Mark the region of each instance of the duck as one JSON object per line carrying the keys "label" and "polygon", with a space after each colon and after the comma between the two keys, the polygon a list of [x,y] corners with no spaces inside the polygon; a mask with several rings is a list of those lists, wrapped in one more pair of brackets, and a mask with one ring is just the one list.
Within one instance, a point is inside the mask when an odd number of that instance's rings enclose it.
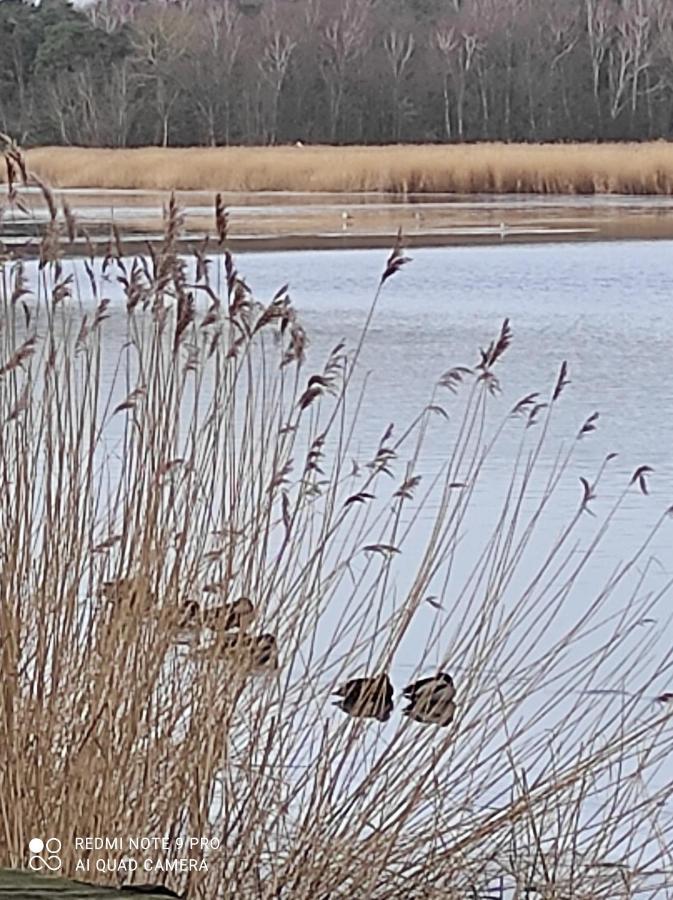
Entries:
{"label": "duck", "polygon": [[336,706],[351,716],[362,718],[373,718],[383,722],[388,721],[393,709],[393,700],[394,690],[387,673],[376,676],[351,679],[336,688],[333,694],[341,699],[335,702]]}
{"label": "duck", "polygon": [[279,666],[278,646],[275,634],[265,633],[253,636],[240,631],[226,633],[221,636],[220,643],[225,659],[244,671],[263,673],[277,670]]}
{"label": "duck", "polygon": [[440,672],[435,675],[414,682],[405,687],[402,693],[408,704],[403,710],[403,714],[420,723],[447,726],[453,721],[456,709],[454,699],[456,691],[452,676],[444,672]]}
{"label": "duck", "polygon": [[202,615],[204,624],[213,630],[228,632],[234,630],[246,631],[255,619],[255,608],[251,601],[248,597],[241,597],[232,603],[204,609]]}
{"label": "duck", "polygon": [[179,610],[178,617],[178,627],[181,629],[200,624],[201,612],[201,608],[199,603],[194,600],[188,600],[182,604]]}
{"label": "duck", "polygon": [[190,645],[199,639],[201,632],[203,623],[202,618],[202,612],[200,604],[194,600],[186,600],[179,607],[175,616],[172,620],[172,624],[175,629],[175,640],[178,645]]}
{"label": "duck", "polygon": [[100,595],[105,602],[118,608],[125,608],[130,611],[136,610],[138,608],[145,612],[155,604],[155,596],[149,589],[149,579],[144,576],[131,576],[103,582],[100,587]]}

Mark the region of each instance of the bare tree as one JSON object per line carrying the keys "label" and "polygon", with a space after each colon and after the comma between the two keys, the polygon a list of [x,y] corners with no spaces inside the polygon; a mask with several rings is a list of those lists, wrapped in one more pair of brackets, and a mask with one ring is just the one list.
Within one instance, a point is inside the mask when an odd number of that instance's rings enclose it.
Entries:
{"label": "bare tree", "polygon": [[223,0],[217,3],[207,2],[203,4],[197,27],[192,34],[186,71],[186,81],[191,98],[205,127],[206,140],[212,147],[221,142],[229,145],[231,124],[231,107],[233,88],[233,72],[239,56],[243,34],[241,24],[241,16],[232,0]]}
{"label": "bare tree", "polygon": [[77,142],[114,144],[315,141],[487,140],[632,139],[673,136],[673,0],[400,0],[387,4],[380,0],[93,0],[64,7],[54,28],[53,3],[32,5],[12,0],[0,4],[0,126],[28,143]]}
{"label": "bare tree", "polygon": [[659,0],[656,18],[657,24],[657,43],[656,50],[658,75],[669,96],[673,100],[673,11],[670,7],[668,0]]}
{"label": "bare tree", "polygon": [[86,11],[94,25],[109,34],[116,32],[122,25],[132,20],[133,16],[133,5],[132,0],[99,0],[97,2],[85,7]]}
{"label": "bare tree", "polygon": [[397,143],[400,139],[403,114],[401,89],[412,57],[414,52],[415,42],[413,34],[409,32],[404,36],[392,28],[384,37],[383,44],[391,75],[393,122],[393,139]]}
{"label": "bare tree", "polygon": [[354,63],[363,53],[366,41],[366,25],[370,10],[370,4],[365,0],[345,0],[340,14],[323,28],[322,43],[323,54],[321,72],[328,92],[329,140],[336,141],[347,80]]}
{"label": "bare tree", "polygon": [[259,68],[271,91],[269,124],[266,130],[268,143],[275,144],[277,140],[278,124],[278,113],[279,101],[282,89],[296,44],[288,35],[283,33],[276,24],[275,16],[265,22],[265,39],[262,56],[259,62]]}
{"label": "bare tree", "polygon": [[479,50],[479,41],[476,34],[453,27],[438,28],[435,33],[435,43],[442,57],[444,73],[444,126],[447,139],[452,137],[450,96],[453,92],[457,138],[463,141],[465,133],[464,123],[465,101],[468,79],[473,68],[475,57]]}
{"label": "bare tree", "polygon": [[586,10],[588,45],[592,75],[592,90],[596,115],[600,129],[602,120],[602,109],[600,93],[601,75],[611,40],[612,27],[611,20],[612,16],[608,0],[585,0]]}
{"label": "bare tree", "polygon": [[136,39],[135,48],[139,69],[146,85],[153,88],[155,107],[159,127],[158,131],[159,143],[165,147],[169,145],[171,115],[182,89],[182,80],[179,67],[185,57],[194,23],[185,10],[178,7],[164,7],[139,17],[136,21]]}
{"label": "bare tree", "polygon": [[627,107],[630,111],[632,125],[637,112],[639,99],[647,92],[658,89],[658,84],[648,85],[646,76],[655,59],[656,45],[655,37],[656,5],[649,0],[625,0],[621,8],[614,10],[612,22],[612,39],[609,44],[606,59],[609,99],[609,112],[612,120],[616,120]]}
{"label": "bare tree", "polygon": [[547,104],[547,127],[551,133],[555,130],[554,125],[564,127],[572,120],[575,111],[571,109],[569,98],[569,84],[570,76],[568,62],[580,42],[582,32],[580,23],[576,14],[576,6],[567,1],[564,5],[554,5],[547,11],[547,15],[542,24],[553,51],[549,73],[558,85],[558,90],[564,115],[562,123],[552,121],[556,110],[552,104]]}
{"label": "bare tree", "polygon": [[60,143],[67,146],[73,143],[74,131],[77,127],[77,120],[73,121],[74,110],[72,100],[72,78],[59,74],[50,81],[45,87],[45,107],[48,120],[56,129]]}

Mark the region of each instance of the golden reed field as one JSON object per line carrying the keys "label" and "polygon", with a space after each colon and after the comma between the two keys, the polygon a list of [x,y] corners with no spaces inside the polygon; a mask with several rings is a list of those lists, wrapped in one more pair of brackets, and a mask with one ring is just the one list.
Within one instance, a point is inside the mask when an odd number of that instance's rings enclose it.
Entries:
{"label": "golden reed field", "polygon": [[515,144],[354,146],[344,147],[320,146],[102,149],[51,147],[28,150],[29,167],[56,187],[77,187],[154,190],[305,191],[409,193],[414,192],[582,194],[669,194],[673,192],[673,145],[663,141],[644,143],[596,144]]}

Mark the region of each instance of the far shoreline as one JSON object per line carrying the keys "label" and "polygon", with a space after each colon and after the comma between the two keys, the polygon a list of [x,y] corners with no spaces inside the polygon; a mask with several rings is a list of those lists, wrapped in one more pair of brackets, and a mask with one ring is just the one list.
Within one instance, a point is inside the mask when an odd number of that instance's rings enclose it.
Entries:
{"label": "far shoreline", "polygon": [[[45,182],[19,188],[21,204],[13,204],[6,186],[0,185],[0,204],[5,207],[0,223],[0,239],[8,256],[26,258],[36,257],[52,213],[59,224],[62,251],[73,256],[105,256],[115,229],[129,254],[143,254],[163,240],[165,211],[172,195],[180,211],[179,248],[186,253],[208,240],[208,251],[216,254],[222,245],[216,238],[215,207],[226,212],[226,246],[234,253],[288,251],[390,249],[400,228],[408,248],[526,245],[554,242],[572,242],[673,240],[673,198],[666,195],[469,194],[445,193],[394,195],[371,192],[296,192],[126,189],[47,187]],[[74,222],[77,234],[75,241],[68,241],[67,233]]]}
{"label": "far shoreline", "polygon": [[355,145],[336,146],[303,144],[270,146],[95,148],[54,146],[33,148],[25,152],[28,167],[55,188],[107,188],[157,191],[184,190],[228,191],[371,192],[402,195],[417,193],[585,195],[608,194],[673,196],[673,142],[660,140],[638,143],[558,143],[536,144],[510,143]]}
{"label": "far shoreline", "polygon": [[[504,240],[492,235],[441,235],[403,234],[403,246],[408,249],[428,249],[470,247],[495,247],[537,245],[553,243],[600,243],[673,240],[673,221],[666,229],[646,232],[625,229],[622,233],[553,230],[543,234],[508,234]],[[297,235],[287,234],[253,237],[231,238],[220,248],[212,235],[208,250],[213,255],[227,250],[237,255],[250,253],[357,250],[389,250],[395,242],[396,234],[344,235]],[[148,254],[148,248],[158,246],[161,242],[158,237],[125,236],[121,233],[123,256],[140,256]],[[39,242],[21,245],[5,244],[6,258],[29,260],[39,258]],[[82,241],[70,242],[64,241],[61,245],[62,258],[81,258],[90,256],[89,247]],[[186,255],[203,248],[203,236],[192,235],[179,238],[177,244],[178,252]],[[108,253],[109,241],[95,241],[93,245],[93,256],[100,259]]]}

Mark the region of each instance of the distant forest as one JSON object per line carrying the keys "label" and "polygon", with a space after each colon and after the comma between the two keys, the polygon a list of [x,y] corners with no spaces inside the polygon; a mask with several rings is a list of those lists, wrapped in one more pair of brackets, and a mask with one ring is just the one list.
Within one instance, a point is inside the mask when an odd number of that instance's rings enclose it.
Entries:
{"label": "distant forest", "polygon": [[38,5],[17,0],[0,0],[0,129],[26,145],[69,144],[93,146],[348,143],[650,139],[671,136],[673,128],[673,0],[104,0],[76,8],[61,0],[43,0]]}

